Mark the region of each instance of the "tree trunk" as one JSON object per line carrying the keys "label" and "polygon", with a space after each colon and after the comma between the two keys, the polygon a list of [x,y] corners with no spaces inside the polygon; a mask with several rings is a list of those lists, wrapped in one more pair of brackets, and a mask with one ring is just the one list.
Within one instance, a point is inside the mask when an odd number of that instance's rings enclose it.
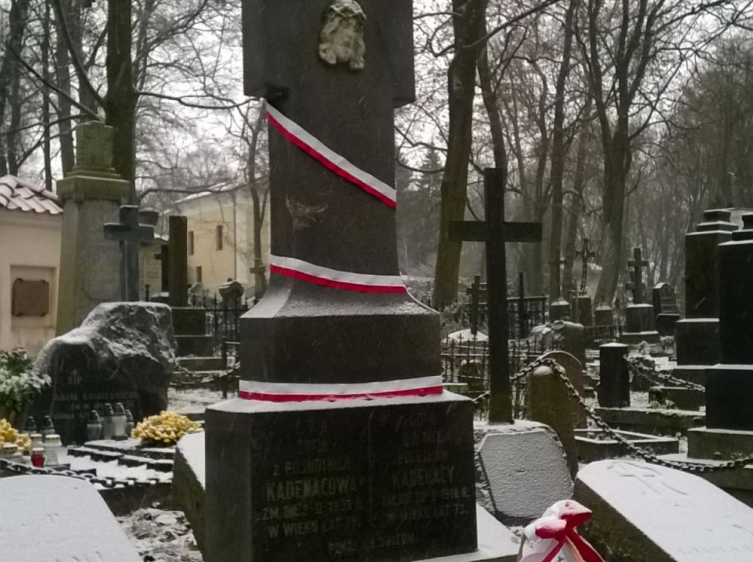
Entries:
{"label": "tree trunk", "polygon": [[[62,171],[64,176],[72,170],[75,164],[75,157],[72,130],[71,113],[72,103],[62,94],[71,95],[70,55],[63,34],[61,16],[56,13],[56,38],[55,55],[56,63],[55,67],[57,85],[60,92],[57,96],[57,105],[58,127]],[[69,14],[71,9],[71,0],[60,0],[61,4],[60,11],[64,14]]]}
{"label": "tree trunk", "polygon": [[482,22],[486,0],[452,0],[453,11],[461,14],[453,17],[453,27],[455,39],[455,52],[448,71],[449,123],[448,150],[441,188],[440,230],[435,275],[434,298],[435,306],[440,309],[457,300],[458,280],[462,243],[448,239],[449,222],[463,220],[467,193],[468,166],[472,140],[473,107],[475,88],[476,62],[481,48],[480,44],[474,45],[481,38]]}
{"label": "tree trunk", "polygon": [[[42,146],[43,150],[45,190],[53,191],[53,186],[51,154],[50,103],[49,89],[43,86],[42,93],[42,119],[44,123],[43,140]],[[49,66],[50,47],[51,17],[50,3],[46,1],[42,23],[43,27],[42,31],[43,35],[41,46],[42,77],[48,82],[52,82]]]}
{"label": "tree trunk", "polygon": [[564,133],[565,89],[567,78],[570,72],[570,64],[573,36],[573,22],[578,0],[570,0],[565,19],[564,28],[564,44],[563,53],[556,84],[551,161],[551,180],[552,184],[551,205],[551,223],[549,253],[550,273],[549,296],[551,302],[563,293],[560,277],[561,256],[563,216],[562,208],[563,199],[564,164],[566,151]]}
{"label": "tree trunk", "polygon": [[[113,167],[124,179],[133,182],[135,175],[135,113],[137,98],[133,82],[131,52],[131,0],[108,0],[108,28],[106,65],[108,89],[105,100],[106,123],[114,128],[113,151]],[[132,182],[130,198],[132,204],[136,202],[135,186]]]}

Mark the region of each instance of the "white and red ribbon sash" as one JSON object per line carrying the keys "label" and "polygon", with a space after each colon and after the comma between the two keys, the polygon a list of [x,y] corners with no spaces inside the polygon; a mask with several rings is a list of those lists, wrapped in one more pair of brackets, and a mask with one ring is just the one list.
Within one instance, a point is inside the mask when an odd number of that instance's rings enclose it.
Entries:
{"label": "white and red ribbon sash", "polygon": [[408,292],[400,275],[381,275],[363,274],[340,271],[320,266],[295,258],[270,255],[270,271],[284,276],[320,285],[348,291],[371,293],[403,293]]}
{"label": "white and red ribbon sash", "polygon": [[238,398],[261,401],[280,402],[329,401],[364,399],[425,396],[443,393],[442,376],[431,376],[418,378],[379,382],[363,383],[326,384],[283,383],[240,380]]}
{"label": "white and red ribbon sash", "polygon": [[315,137],[284,115],[270,104],[266,103],[268,121],[290,142],[311,156],[336,174],[354,184],[392,208],[396,208],[396,190],[372,175],[362,170],[343,157],[332,150]]}
{"label": "white and red ribbon sash", "polygon": [[528,525],[524,530],[525,540],[522,546],[518,562],[553,562],[561,551],[568,562],[605,562],[602,558],[590,544],[577,533],[576,527],[591,519],[592,512],[577,502],[571,500],[559,501],[548,509],[541,518]]}

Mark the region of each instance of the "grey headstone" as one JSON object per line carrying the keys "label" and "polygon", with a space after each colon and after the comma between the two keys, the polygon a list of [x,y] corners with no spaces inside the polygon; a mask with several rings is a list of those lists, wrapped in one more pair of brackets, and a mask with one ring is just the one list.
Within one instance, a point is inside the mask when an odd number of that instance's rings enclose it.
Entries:
{"label": "grey headstone", "polygon": [[124,534],[115,518],[96,489],[85,481],[57,476],[35,476],[8,477],[0,481],[0,538],[2,560],[10,562],[141,562],[140,556]]}
{"label": "grey headstone", "polygon": [[481,444],[479,453],[483,469],[488,479],[493,504],[498,517],[510,524],[518,524],[538,518],[546,509],[559,500],[568,499],[572,496],[573,485],[563,447],[556,439],[552,430],[545,425],[532,422],[517,422],[513,425],[504,426],[485,436]]}
{"label": "grey headstone", "polygon": [[593,511],[593,517],[589,524],[581,528],[583,534],[608,562],[708,562],[720,560],[727,562],[750,562],[753,558],[753,510],[715,486],[697,476],[642,462],[622,460],[608,460],[590,464],[579,472],[575,487],[575,499]]}

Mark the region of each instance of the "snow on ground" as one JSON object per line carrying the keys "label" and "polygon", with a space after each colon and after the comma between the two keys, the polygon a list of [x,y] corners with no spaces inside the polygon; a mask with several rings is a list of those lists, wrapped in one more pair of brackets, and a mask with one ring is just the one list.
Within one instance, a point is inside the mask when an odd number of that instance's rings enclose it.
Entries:
{"label": "snow on ground", "polygon": [[183,513],[179,511],[167,511],[155,507],[151,508],[140,509],[128,516],[118,518],[122,528],[145,562],[203,562],[203,558],[196,545],[193,533]]}
{"label": "snow on ground", "polygon": [[79,457],[70,456],[65,454],[59,459],[62,464],[70,464],[71,470],[85,470],[96,469],[97,476],[101,478],[113,478],[122,480],[133,478],[140,480],[158,479],[161,482],[169,482],[172,477],[172,472],[162,472],[147,468],[146,465],[134,466],[127,466],[120,464],[115,460],[109,462],[93,461],[89,456]]}
{"label": "snow on ground", "polygon": [[203,413],[206,407],[223,401],[221,392],[213,390],[197,388],[197,389],[179,389],[170,388],[168,392],[168,409],[175,412],[186,415],[189,414]]}

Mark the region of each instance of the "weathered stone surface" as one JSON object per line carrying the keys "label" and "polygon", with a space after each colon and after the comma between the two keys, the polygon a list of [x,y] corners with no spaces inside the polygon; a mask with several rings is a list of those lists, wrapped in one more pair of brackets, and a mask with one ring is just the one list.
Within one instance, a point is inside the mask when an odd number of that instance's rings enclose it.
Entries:
{"label": "weathered stone surface", "polygon": [[573,486],[564,449],[552,430],[545,425],[533,422],[517,422],[507,426],[490,426],[490,431],[481,442],[479,454],[483,469],[488,480],[493,504],[498,518],[509,524],[521,524],[537,518],[556,501],[571,498]]}
{"label": "weathered stone surface", "polygon": [[626,319],[626,332],[631,333],[643,333],[655,331],[655,324],[654,307],[649,304],[632,304],[625,307]]}
{"label": "weathered stone surface", "polygon": [[615,343],[600,345],[600,382],[597,388],[597,394],[600,407],[625,407],[630,406],[630,379],[629,366],[626,360],[629,349],[627,345]]}
{"label": "weathered stone surface", "polygon": [[672,435],[686,432],[691,428],[700,427],[705,424],[706,417],[704,413],[696,411],[636,408],[605,408],[601,407],[596,409],[596,413],[611,426],[634,431]]}
{"label": "weathered stone surface", "polygon": [[[609,435],[604,430],[594,429],[578,429],[575,436],[579,461],[588,463],[606,459],[612,459],[633,454],[626,445]],[[674,454],[679,452],[679,440],[673,437],[664,437],[625,431],[618,431],[619,435],[633,444],[656,455]]]}
{"label": "weathered stone surface", "polygon": [[206,485],[205,462],[205,433],[196,433],[184,436],[176,445],[173,466],[172,493],[175,499],[179,504],[191,526],[199,549],[205,552],[205,497]]}
{"label": "weathered stone surface", "polygon": [[119,291],[120,252],[117,245],[105,240],[103,225],[116,214],[120,205],[126,203],[129,195],[131,184],[123,179],[110,167],[113,129],[98,122],[81,123],[76,127],[77,145],[76,166],[65,178],[57,182],[57,192],[62,202],[64,211],[63,218],[56,333],[63,334],[79,326],[89,313],[99,304],[118,300]]}
{"label": "weathered stone surface", "polygon": [[594,326],[594,321],[592,300],[589,295],[581,295],[577,297],[578,303],[578,315],[577,322],[585,326]]}
{"label": "weathered stone surface", "polygon": [[593,511],[593,519],[581,528],[582,533],[609,562],[706,562],[721,560],[728,562],[749,562],[753,557],[753,510],[701,478],[674,470],[641,462],[620,460],[592,463],[579,472],[575,487],[575,499]]}
{"label": "weathered stone surface", "polygon": [[562,320],[571,320],[571,307],[569,302],[561,297],[549,304],[549,320],[551,323]]}
{"label": "weathered stone surface", "polygon": [[127,538],[97,490],[90,484],[81,480],[57,476],[44,476],[34,475],[0,479],[0,542],[2,546],[2,559],[11,562],[83,561],[110,562],[141,562],[141,557]]}
{"label": "weathered stone surface", "polygon": [[414,560],[476,551],[475,469],[473,460],[472,401],[446,393],[429,397],[359,400],[332,404],[325,402],[276,403],[236,399],[208,408],[206,424],[206,528],[207,559],[226,562],[249,561],[261,562],[304,558],[311,561],[368,559],[376,561]]}
{"label": "weathered stone surface", "polygon": [[678,366],[695,365],[712,365],[718,363],[720,355],[720,327],[718,318],[687,318],[675,323],[675,341]]}
{"label": "weathered stone surface", "polygon": [[542,366],[535,369],[528,377],[525,418],[542,423],[552,428],[557,435],[566,453],[571,476],[575,477],[578,470],[578,460],[574,429],[578,421],[577,411],[578,405],[574,403],[566,387],[557,373],[547,366]]}
{"label": "weathered stone surface", "polygon": [[187,216],[169,216],[169,244],[167,269],[168,268],[169,304],[174,307],[186,307],[188,303],[187,260],[188,253],[187,230]]}
{"label": "weathered stone surface", "polygon": [[740,431],[728,429],[717,429],[706,427],[701,427],[688,430],[688,454],[690,458],[717,460],[730,460],[737,457],[750,455],[753,450],[753,431]]}
{"label": "weathered stone surface", "polygon": [[52,388],[41,395],[34,408],[35,415],[52,415],[55,427],[65,443],[83,443],[86,438],[86,422],[89,412],[94,409],[101,410],[105,403],[121,402],[133,413],[136,423],[146,416],[158,413],[167,407],[167,391],[174,362],[175,343],[169,306],[158,304],[136,303],[110,303],[100,305],[86,318],[81,327],[48,342],[36,360],[35,369],[52,376]]}
{"label": "weathered stone surface", "polygon": [[586,359],[586,338],[584,326],[573,322],[559,320],[552,324],[552,344],[573,356],[583,365]]}
{"label": "weathered stone surface", "polygon": [[703,391],[684,387],[660,386],[654,386],[649,389],[649,401],[664,404],[669,401],[677,408],[681,410],[698,410],[705,405],[705,394]]}

